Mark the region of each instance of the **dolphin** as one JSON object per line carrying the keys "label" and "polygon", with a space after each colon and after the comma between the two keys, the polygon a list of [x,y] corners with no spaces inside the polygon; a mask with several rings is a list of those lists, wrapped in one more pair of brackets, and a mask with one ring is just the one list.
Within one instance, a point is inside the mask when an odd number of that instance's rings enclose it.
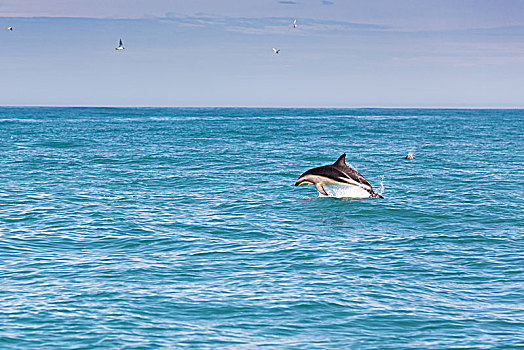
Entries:
{"label": "dolphin", "polygon": [[306,185],[314,185],[318,192],[324,195],[328,195],[322,185],[327,185],[350,186],[360,188],[364,197],[368,195],[369,198],[384,198],[379,194],[375,193],[367,180],[360,174],[345,163],[346,154],[344,152],[334,164],[317,167],[309,170],[302,174],[295,183],[295,186]]}

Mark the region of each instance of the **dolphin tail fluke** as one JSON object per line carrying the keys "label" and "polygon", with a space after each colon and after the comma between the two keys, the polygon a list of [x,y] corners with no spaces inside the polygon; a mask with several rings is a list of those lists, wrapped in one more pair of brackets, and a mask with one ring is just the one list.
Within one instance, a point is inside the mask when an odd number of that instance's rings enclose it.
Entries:
{"label": "dolphin tail fluke", "polygon": [[319,193],[324,195],[328,196],[327,192],[324,189],[319,183],[315,183],[315,187]]}

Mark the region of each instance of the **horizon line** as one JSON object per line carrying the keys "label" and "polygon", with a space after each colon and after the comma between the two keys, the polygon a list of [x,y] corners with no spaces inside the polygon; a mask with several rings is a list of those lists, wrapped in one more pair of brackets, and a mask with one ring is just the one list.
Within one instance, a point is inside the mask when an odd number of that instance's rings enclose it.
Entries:
{"label": "horizon line", "polygon": [[449,106],[375,106],[371,105],[367,106],[254,106],[242,105],[238,106],[228,105],[219,105],[215,106],[211,105],[198,106],[190,105],[182,105],[178,106],[168,105],[0,105],[0,108],[152,108],[192,108],[196,109],[201,108],[207,108],[211,109],[216,108],[232,108],[261,109],[487,109],[494,110],[498,109],[515,110],[520,110],[524,109],[524,106]]}

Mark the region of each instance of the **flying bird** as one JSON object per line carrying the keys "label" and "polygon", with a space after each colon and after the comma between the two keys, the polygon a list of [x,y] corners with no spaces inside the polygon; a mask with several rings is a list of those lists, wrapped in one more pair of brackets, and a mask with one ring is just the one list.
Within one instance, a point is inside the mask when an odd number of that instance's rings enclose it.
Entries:
{"label": "flying bird", "polygon": [[7,30],[12,31],[13,31],[13,27],[11,26],[10,25],[7,29]]}
{"label": "flying bird", "polygon": [[275,54],[279,54],[280,50],[281,49],[272,48]]}
{"label": "flying bird", "polygon": [[122,42],[122,39],[120,39],[119,44],[120,45],[116,48],[114,49],[117,50],[123,50],[125,49]]}

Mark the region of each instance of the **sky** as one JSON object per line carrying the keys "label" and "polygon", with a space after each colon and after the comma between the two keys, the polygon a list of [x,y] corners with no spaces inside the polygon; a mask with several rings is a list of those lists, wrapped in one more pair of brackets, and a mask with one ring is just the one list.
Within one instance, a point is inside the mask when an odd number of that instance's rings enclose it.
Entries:
{"label": "sky", "polygon": [[[469,107],[524,108],[524,0],[177,0],[0,0],[0,76],[2,88],[0,106],[195,106],[312,107]],[[121,37],[127,50],[114,51]],[[292,22],[296,17],[298,28],[292,29]],[[277,56],[272,47],[282,50]]]}

